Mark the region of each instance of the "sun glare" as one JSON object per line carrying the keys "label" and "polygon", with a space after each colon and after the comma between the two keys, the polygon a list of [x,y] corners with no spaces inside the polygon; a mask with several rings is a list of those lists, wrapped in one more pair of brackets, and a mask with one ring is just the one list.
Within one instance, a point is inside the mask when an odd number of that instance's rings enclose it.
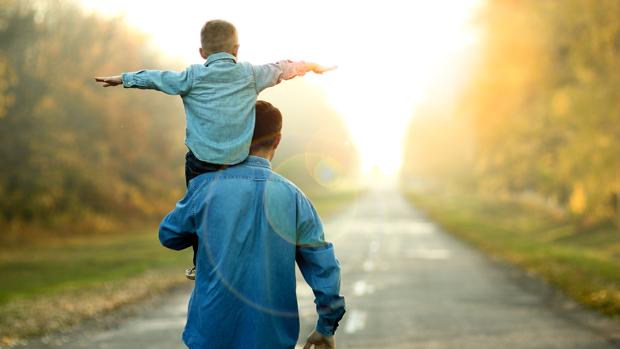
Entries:
{"label": "sun glare", "polygon": [[164,50],[166,55],[192,64],[200,60],[197,54],[199,29],[206,19],[221,18],[229,20],[237,26],[240,34],[240,59],[262,64],[284,58],[311,60],[327,65],[335,64],[339,66],[338,70],[319,76],[308,75],[306,79],[324,90],[330,104],[339,112],[346,123],[359,153],[363,173],[379,171],[390,176],[397,173],[401,165],[404,136],[410,120],[414,116],[416,103],[423,99],[427,90],[439,75],[444,79],[449,78],[442,73],[457,62],[475,39],[475,33],[468,23],[480,0],[426,1],[314,1],[307,8],[287,1],[274,0],[230,2],[207,2],[199,0],[179,2],[136,0],[131,1],[117,0],[82,0],[87,9],[99,11],[107,15],[124,15],[129,23],[152,35],[152,40]]}

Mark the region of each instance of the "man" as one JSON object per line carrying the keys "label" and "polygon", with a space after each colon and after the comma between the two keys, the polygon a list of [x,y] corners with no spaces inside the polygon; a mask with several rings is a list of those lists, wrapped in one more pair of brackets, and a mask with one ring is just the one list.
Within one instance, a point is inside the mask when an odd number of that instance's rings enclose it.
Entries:
{"label": "man", "polygon": [[294,348],[299,334],[299,320],[296,295],[295,261],[299,267],[306,281],[313,290],[319,316],[315,330],[308,338],[305,348],[335,348],[334,333],[344,313],[344,298],[339,295],[340,281],[340,268],[331,243],[325,243],[322,224],[318,215],[310,202],[301,191],[290,182],[272,171],[270,162],[281,139],[282,117],[278,109],[263,100],[256,103],[256,120],[250,155],[246,161],[226,169],[201,175],[191,180],[186,195],[161,223],[159,233],[161,243],[168,248],[179,250],[189,247],[197,237],[198,245],[195,287],[189,302],[188,317],[183,336],[184,343],[190,348],[265,348],[269,349]]}

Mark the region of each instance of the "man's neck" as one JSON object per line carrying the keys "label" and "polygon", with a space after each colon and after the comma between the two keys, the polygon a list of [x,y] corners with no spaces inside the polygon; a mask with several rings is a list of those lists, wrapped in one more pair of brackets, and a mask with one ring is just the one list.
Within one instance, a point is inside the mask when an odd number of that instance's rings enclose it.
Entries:
{"label": "man's neck", "polygon": [[273,151],[269,150],[259,149],[255,150],[250,151],[250,155],[260,157],[265,159],[269,161],[271,161],[273,157]]}

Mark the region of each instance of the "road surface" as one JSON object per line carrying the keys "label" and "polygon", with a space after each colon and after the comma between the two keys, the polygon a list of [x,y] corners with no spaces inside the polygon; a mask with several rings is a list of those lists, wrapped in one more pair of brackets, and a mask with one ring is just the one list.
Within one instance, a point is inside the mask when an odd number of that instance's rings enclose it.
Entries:
{"label": "road surface", "polygon": [[[611,339],[620,329],[617,324],[584,310],[548,287],[542,282],[514,268],[490,259],[471,247],[447,234],[408,204],[402,195],[395,191],[374,191],[359,198],[348,211],[325,223],[327,238],[334,242],[342,267],[342,292],[346,298],[348,311],[338,331],[337,342],[339,348],[436,349],[555,349],[603,349],[620,348],[619,342]],[[183,348],[180,338],[185,319],[189,289],[181,289],[157,306],[123,320],[110,328],[77,330],[66,336],[46,339],[27,345],[31,349],[63,348],[72,349],[92,348],[109,349],[134,348],[166,349]],[[311,291],[300,278],[298,289],[301,317],[300,345],[312,329],[316,318]]]}

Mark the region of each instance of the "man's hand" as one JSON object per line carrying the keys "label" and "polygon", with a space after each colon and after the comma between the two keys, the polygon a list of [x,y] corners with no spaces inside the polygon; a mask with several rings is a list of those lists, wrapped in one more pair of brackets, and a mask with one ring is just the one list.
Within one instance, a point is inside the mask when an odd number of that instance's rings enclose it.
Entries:
{"label": "man's hand", "polygon": [[123,83],[120,75],[116,76],[106,77],[95,77],[95,81],[103,83],[102,86],[105,87],[115,86],[120,85]]}
{"label": "man's hand", "polygon": [[317,74],[321,74],[328,71],[334,70],[338,67],[337,66],[333,66],[327,67],[314,63],[308,63],[309,67],[309,70]]}
{"label": "man's hand", "polygon": [[306,343],[302,349],[312,349],[314,345],[314,349],[335,349],[335,340],[334,336],[327,336],[323,335],[315,330],[310,335],[307,339]]}

